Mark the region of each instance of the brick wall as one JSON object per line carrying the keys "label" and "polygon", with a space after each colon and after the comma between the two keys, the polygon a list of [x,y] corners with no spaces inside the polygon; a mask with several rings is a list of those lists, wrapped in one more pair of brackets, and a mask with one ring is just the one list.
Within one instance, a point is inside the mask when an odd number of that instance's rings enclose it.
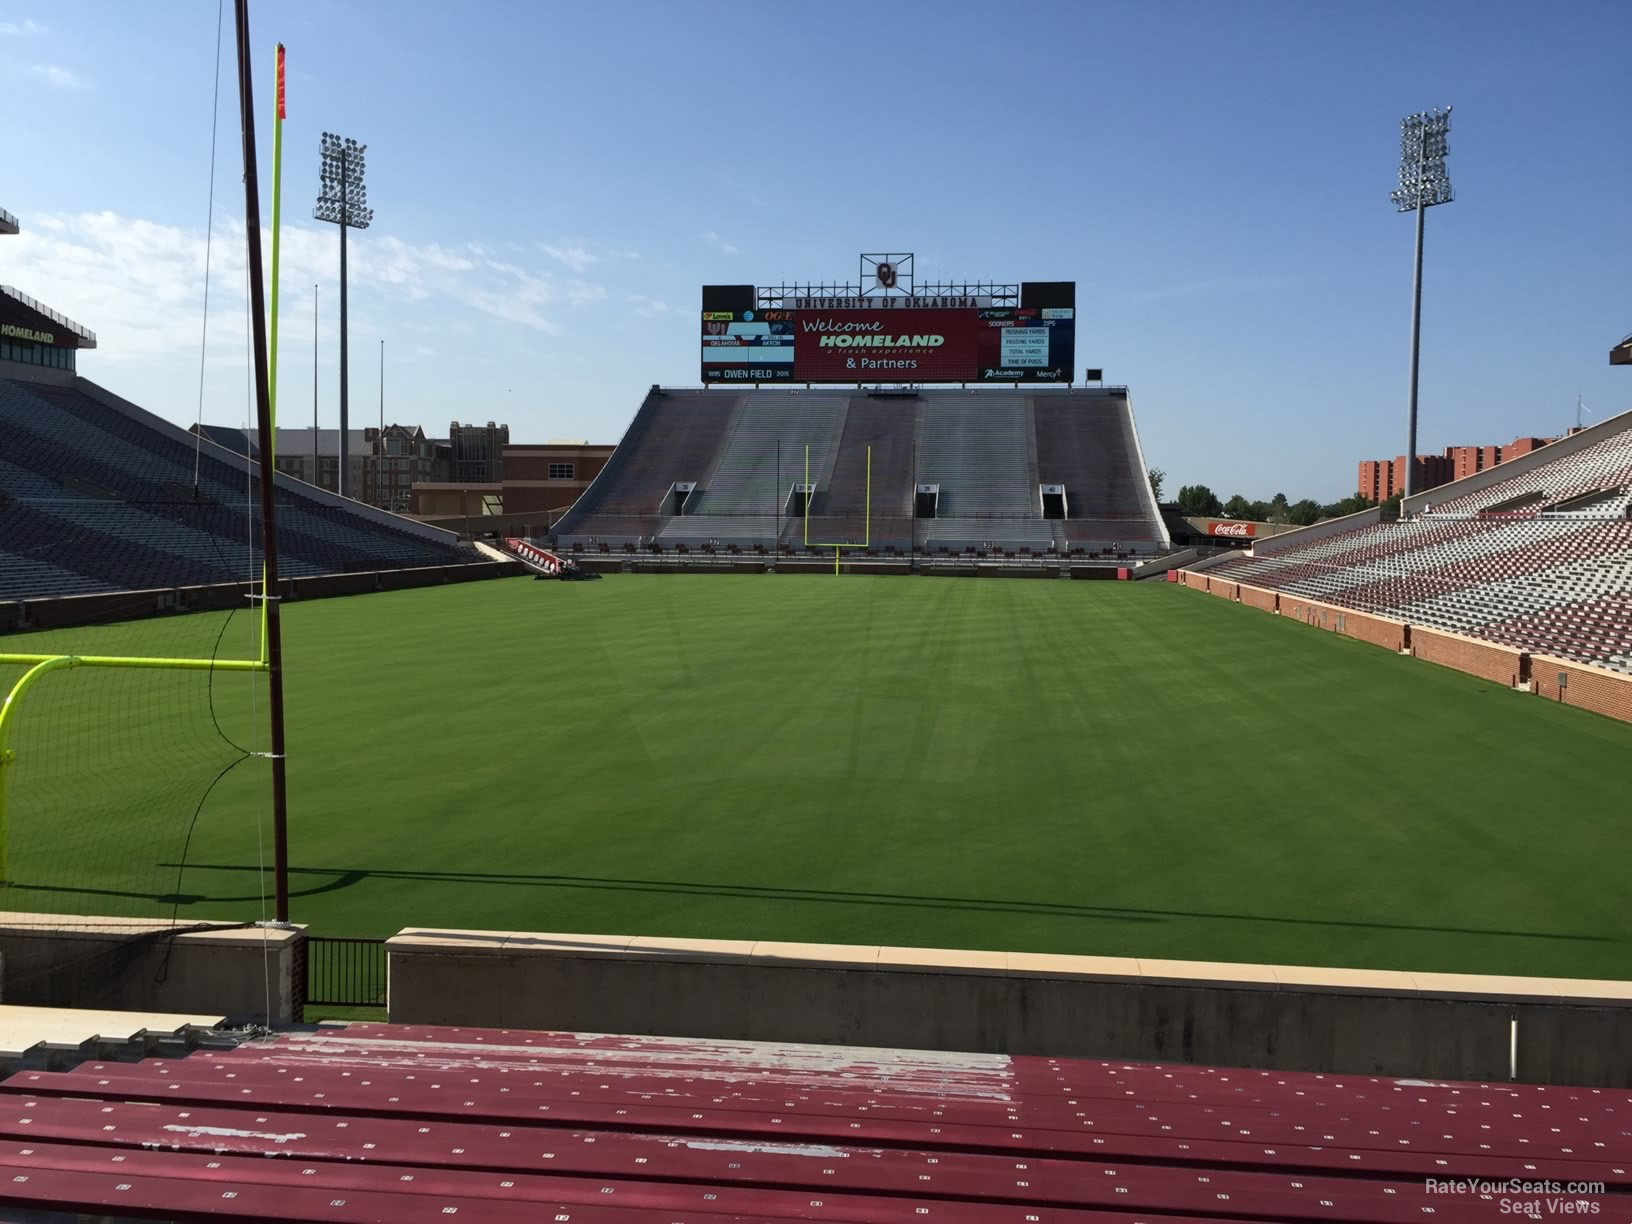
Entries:
{"label": "brick wall", "polygon": [[1404,650],[1413,631],[1402,622],[1283,594],[1279,602],[1280,614],[1362,641],[1397,652]]}
{"label": "brick wall", "polygon": [[[1521,651],[1453,633],[1416,626],[1307,599],[1218,580],[1209,587],[1209,576],[1182,570],[1179,580],[1186,585],[1228,597],[1231,593],[1243,603],[1397,652],[1409,648],[1413,656],[1511,687],[1532,681],[1539,696],[1632,723],[1632,676],[1544,655],[1530,656]],[[1560,672],[1568,676],[1564,686],[1559,685]]]}
{"label": "brick wall", "polygon": [[1241,603],[1266,611],[1273,612],[1278,611],[1278,596],[1276,592],[1253,587],[1242,584],[1238,588],[1238,596]]}
{"label": "brick wall", "polygon": [[1518,650],[1447,632],[1414,626],[1411,635],[1411,649],[1414,656],[1495,682],[1513,686],[1528,678],[1525,666],[1527,657]]}
{"label": "brick wall", "polygon": [[1237,591],[1237,584],[1223,579],[1212,580],[1209,589],[1211,594],[1226,599],[1235,600]]}
{"label": "brick wall", "polygon": [[[1545,698],[1573,705],[1624,721],[1632,722],[1632,677],[1603,669],[1543,655],[1535,655],[1530,658],[1530,675],[1535,682],[1536,693]],[[1562,689],[1559,684],[1560,672],[1568,678]]]}

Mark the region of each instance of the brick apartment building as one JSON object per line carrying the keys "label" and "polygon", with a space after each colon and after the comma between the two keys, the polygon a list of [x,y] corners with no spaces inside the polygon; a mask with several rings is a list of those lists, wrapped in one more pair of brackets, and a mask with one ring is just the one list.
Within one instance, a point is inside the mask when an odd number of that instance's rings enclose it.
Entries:
{"label": "brick apartment building", "polygon": [[[1417,455],[1417,491],[1425,491],[1471,475],[1533,451],[1558,439],[1554,438],[1522,437],[1505,446],[1450,446],[1440,455]],[[1390,460],[1372,460],[1359,462],[1356,489],[1359,494],[1375,501],[1385,501],[1406,487],[1406,461],[1403,455]]]}

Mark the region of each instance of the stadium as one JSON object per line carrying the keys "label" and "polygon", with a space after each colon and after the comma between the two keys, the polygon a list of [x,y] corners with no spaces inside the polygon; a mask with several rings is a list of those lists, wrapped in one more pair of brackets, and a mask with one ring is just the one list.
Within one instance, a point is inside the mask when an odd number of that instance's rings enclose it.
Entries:
{"label": "stadium", "polygon": [[[700,286],[698,384],[633,387],[618,444],[561,512],[455,530],[296,478],[275,465],[276,277],[263,269],[249,68],[240,80],[256,431],[181,426],[79,373],[97,333],[15,287],[0,287],[0,991],[8,1033],[0,1081],[0,1218],[659,1220],[1494,1220],[1518,1190],[1433,1199],[1435,1178],[1548,1183],[1601,1218],[1632,1218],[1632,992],[1621,846],[1632,775],[1632,412],[1609,417],[1475,475],[1306,526],[1218,520],[1199,536],[1154,488],[1130,389],[1079,365],[1074,281],[919,279],[909,252],[868,252],[844,279]],[[29,224],[0,210],[0,236]]]}

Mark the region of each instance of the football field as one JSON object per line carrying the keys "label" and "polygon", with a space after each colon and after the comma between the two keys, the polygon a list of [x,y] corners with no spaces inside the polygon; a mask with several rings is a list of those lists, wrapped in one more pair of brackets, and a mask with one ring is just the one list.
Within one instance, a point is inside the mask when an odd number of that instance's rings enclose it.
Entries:
{"label": "football field", "polygon": [[[1625,905],[1625,826],[1632,807],[1632,727],[1170,585],[813,575],[615,576],[579,584],[509,580],[291,604],[285,610],[292,917],[327,935],[384,935],[408,925],[820,941],[1566,976],[1632,977],[1632,919]],[[258,918],[267,803],[263,760],[233,767],[198,805],[220,755],[211,719],[251,750],[257,697],[240,677],[136,693],[87,668],[41,681],[19,720],[6,909]],[[222,617],[200,616],[0,639],[0,649],[121,653],[184,630],[208,646]],[[252,638],[241,615],[229,641]]]}

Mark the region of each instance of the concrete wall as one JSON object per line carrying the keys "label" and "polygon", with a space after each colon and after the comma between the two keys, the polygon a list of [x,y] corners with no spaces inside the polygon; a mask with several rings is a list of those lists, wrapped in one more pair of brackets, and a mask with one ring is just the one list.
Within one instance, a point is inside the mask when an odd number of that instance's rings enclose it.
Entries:
{"label": "concrete wall", "polygon": [[1411,651],[1414,656],[1512,687],[1528,679],[1525,654],[1521,651],[1481,640],[1435,629],[1414,626],[1411,635]]}
{"label": "concrete wall", "polygon": [[[1632,676],[1545,655],[1531,655],[1529,662],[1529,675],[1538,694],[1551,700],[1573,705],[1632,723]],[[1561,673],[1565,681],[1560,683]]]}
{"label": "concrete wall", "polygon": [[974,951],[596,935],[408,930],[388,941],[391,1021],[1065,1056],[1149,1059],[1261,1068],[1501,1081],[1510,1078],[1514,1017],[1519,1017],[1518,1079],[1609,1087],[1632,1086],[1632,984]]}
{"label": "concrete wall", "polygon": [[174,929],[190,932],[174,935],[168,921],[107,917],[0,912],[0,1000],[8,1004],[123,1010],[213,1013],[237,1020],[265,1020],[269,1001],[274,1022],[299,1020],[298,1008],[304,994],[304,929],[270,930],[225,923],[185,923]]}
{"label": "concrete wall", "polygon": [[1255,541],[1252,552],[1256,556],[1265,556],[1304,546],[1326,537],[1362,527],[1369,526],[1381,521],[1383,509],[1379,506],[1339,518],[1326,520],[1303,528]]}
{"label": "concrete wall", "polygon": [[1144,562],[1133,567],[1133,578],[1144,579],[1180,568],[1199,559],[1199,551],[1193,548],[1189,548]]}
{"label": "concrete wall", "polygon": [[[243,583],[226,583],[184,587],[79,595],[0,603],[0,632],[17,628],[48,628],[136,619],[173,611],[221,610],[245,606],[250,587]],[[519,562],[510,560],[405,569],[329,574],[279,580],[279,589],[286,600],[332,597],[521,575],[527,572]]]}

